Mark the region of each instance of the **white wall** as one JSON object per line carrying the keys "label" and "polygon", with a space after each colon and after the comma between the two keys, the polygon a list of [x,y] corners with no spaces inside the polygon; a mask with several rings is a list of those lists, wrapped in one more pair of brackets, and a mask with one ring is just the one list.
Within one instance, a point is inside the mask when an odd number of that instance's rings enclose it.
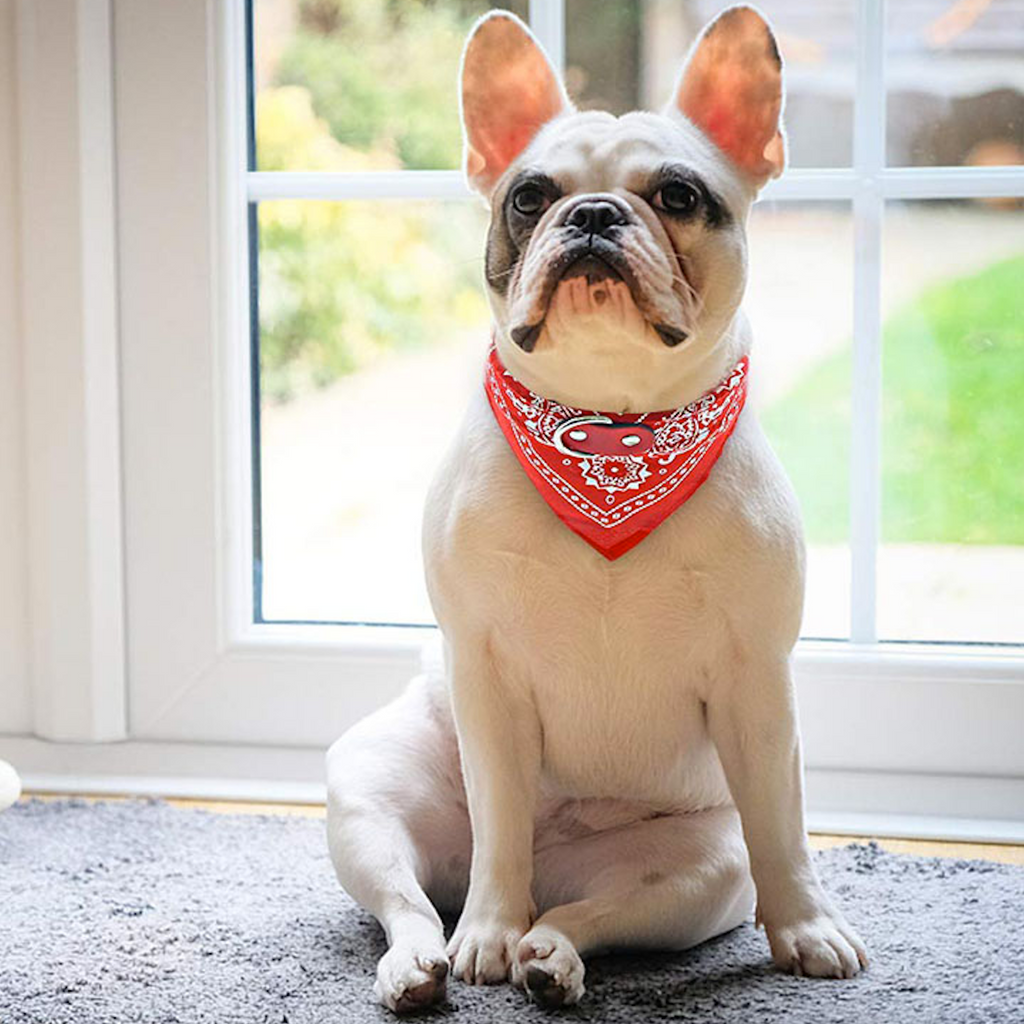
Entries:
{"label": "white wall", "polygon": [[18,733],[31,731],[31,714],[28,685],[26,574],[22,426],[22,368],[18,345],[19,327],[17,256],[16,248],[18,225],[16,213],[18,155],[16,130],[15,51],[14,0],[0,0],[0,733]]}

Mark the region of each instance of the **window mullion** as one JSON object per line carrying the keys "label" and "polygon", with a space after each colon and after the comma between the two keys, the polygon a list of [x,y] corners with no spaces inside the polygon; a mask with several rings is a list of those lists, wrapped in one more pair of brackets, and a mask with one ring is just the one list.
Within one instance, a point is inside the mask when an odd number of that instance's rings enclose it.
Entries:
{"label": "window mullion", "polygon": [[565,66],[565,0],[529,0],[529,20],[531,29],[550,57],[558,73],[562,76]]}
{"label": "window mullion", "polygon": [[885,199],[960,199],[994,197],[1018,197],[1024,195],[1024,166],[958,166],[954,167],[919,167],[887,168],[881,176],[882,194]]}
{"label": "window mullion", "polygon": [[885,162],[886,122],[884,64],[884,0],[862,0],[858,6],[856,78],[854,117],[854,172],[858,180],[853,203],[854,223],[854,278],[852,404],[850,446],[851,641],[870,644],[876,640],[876,577],[881,505],[880,461],[881,439],[881,309],[880,304],[882,225],[884,201],[881,185]]}
{"label": "window mullion", "polygon": [[[246,176],[249,201],[288,199],[334,200],[371,199],[473,199],[460,170],[414,170],[353,172],[347,171],[308,172],[298,171],[251,172]],[[887,168],[869,176],[884,199],[936,199],[990,197],[1016,197],[1024,194],[1024,168],[1012,167],[927,167]],[[866,175],[852,168],[790,168],[782,178],[768,183],[757,198],[759,202],[796,202],[826,200],[853,200],[862,190]]]}
{"label": "window mullion", "polygon": [[249,201],[255,202],[282,199],[345,200],[392,199],[467,199],[473,195],[468,188],[461,170],[420,170],[407,170],[355,172],[250,172],[247,176],[247,192]]}

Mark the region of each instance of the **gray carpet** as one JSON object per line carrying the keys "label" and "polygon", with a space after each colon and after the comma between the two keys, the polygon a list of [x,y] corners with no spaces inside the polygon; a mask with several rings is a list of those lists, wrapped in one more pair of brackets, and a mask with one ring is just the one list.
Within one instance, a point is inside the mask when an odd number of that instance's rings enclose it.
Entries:
{"label": "gray carpet", "polygon": [[[25,802],[0,815],[0,1022],[6,1024],[101,1024],[187,1022],[310,1024],[387,1021],[390,1017],[371,1000],[374,964],[385,948],[378,925],[340,893],[330,868],[321,821],[295,818],[220,815],[173,809],[156,801],[91,805],[75,800],[55,803]],[[688,954],[601,957],[588,965],[586,998],[579,1007],[553,1015],[575,1021],[829,1024],[834,1023],[955,1024],[1024,1022],[1024,869],[987,863],[895,857],[873,846],[850,846],[818,855],[821,874],[869,945],[874,962],[867,973],[849,982],[789,978],[772,968],[764,937],[749,924]],[[448,1004],[428,1017],[450,1023],[551,1020],[508,985],[476,990],[451,981]]]}

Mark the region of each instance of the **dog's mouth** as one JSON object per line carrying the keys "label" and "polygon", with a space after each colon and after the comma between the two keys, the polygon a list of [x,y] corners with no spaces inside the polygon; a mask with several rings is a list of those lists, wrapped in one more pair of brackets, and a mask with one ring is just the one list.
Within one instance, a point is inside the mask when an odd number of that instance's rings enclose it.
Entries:
{"label": "dog's mouth", "polygon": [[624,275],[603,257],[591,251],[576,259],[565,268],[561,275],[560,280],[568,280],[575,277],[585,277],[588,283],[592,285],[606,279],[624,281]]}
{"label": "dog's mouth", "polygon": [[[634,302],[642,312],[648,307],[646,297],[621,249],[614,243],[599,236],[591,236],[588,241],[566,247],[549,266],[541,291],[541,308],[547,310],[558,286],[564,281],[583,276],[591,286],[603,280],[621,281],[628,287]],[[517,325],[510,332],[513,341],[526,352],[533,352],[545,320],[543,315],[536,323]],[[658,323],[648,318],[666,346],[673,347],[686,340],[687,333],[669,325]]]}
{"label": "dog's mouth", "polygon": [[642,302],[642,292],[630,266],[619,246],[612,242],[599,236],[592,236],[589,241],[567,246],[549,266],[543,289],[543,305],[547,307],[558,285],[564,280],[585,276],[590,284],[607,279],[623,281],[629,288],[635,302]]}

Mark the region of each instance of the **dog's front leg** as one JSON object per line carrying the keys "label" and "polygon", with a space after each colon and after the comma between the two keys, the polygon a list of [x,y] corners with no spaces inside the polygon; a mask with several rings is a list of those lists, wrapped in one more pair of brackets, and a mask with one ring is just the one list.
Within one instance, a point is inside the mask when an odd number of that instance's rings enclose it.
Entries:
{"label": "dog's front leg", "polygon": [[735,678],[722,680],[708,701],[708,723],[740,815],[758,896],[758,918],[764,925],[776,964],[797,974],[830,977],[853,977],[868,961],[863,943],[822,889],[813,866],[804,828],[801,748],[797,726],[795,699],[788,660],[783,658],[772,663],[744,664]]}
{"label": "dog's front leg", "polygon": [[490,645],[485,641],[453,643],[450,649],[450,685],[473,837],[469,889],[461,917],[447,948],[455,975],[470,983],[493,983],[507,978],[517,944],[532,922],[535,911],[531,897],[534,818],[541,749],[539,723],[531,700],[502,675]]}

